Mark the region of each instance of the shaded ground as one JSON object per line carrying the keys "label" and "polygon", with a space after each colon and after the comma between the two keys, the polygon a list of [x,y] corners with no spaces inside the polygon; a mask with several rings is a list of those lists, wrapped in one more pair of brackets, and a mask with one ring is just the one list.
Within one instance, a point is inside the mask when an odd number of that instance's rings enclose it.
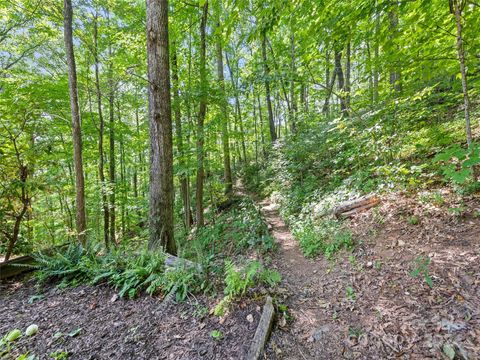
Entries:
{"label": "shaded ground", "polygon": [[[77,288],[61,290],[52,285],[38,291],[31,280],[24,283],[11,282],[0,286],[0,334],[4,334],[16,327],[24,331],[27,326],[35,322],[39,327],[39,333],[31,338],[23,337],[17,341],[13,351],[4,359],[16,359],[16,355],[29,351],[43,359],[52,359],[51,352],[68,352],[68,359],[240,359],[244,357],[252,340],[260,315],[261,308],[255,302],[246,302],[236,305],[228,316],[222,320],[217,317],[209,316],[208,311],[213,305],[206,297],[192,298],[187,302],[178,304],[170,303],[163,304],[160,298],[144,296],[134,300],[119,299],[114,290],[106,286],[81,286]],[[224,337],[221,341],[215,340],[210,336],[211,330],[220,330]],[[253,314],[253,322],[246,321],[249,314]],[[35,300],[35,295],[43,295]]]}
{"label": "shaded ground", "polygon": [[[388,359],[392,358],[409,359],[447,358],[442,350],[450,348],[456,352],[456,358],[480,359],[480,251],[480,202],[478,198],[465,199],[461,204],[453,195],[444,191],[438,196],[433,193],[409,197],[397,194],[384,198],[380,207],[360,214],[349,223],[357,244],[353,253],[338,254],[336,261],[330,262],[321,257],[315,260],[304,259],[296,242],[279,216],[275,206],[267,201],[262,203],[264,213],[280,246],[278,255],[274,257],[273,264],[282,274],[284,291],[277,294],[277,302],[287,304],[292,320],[279,318],[269,341],[266,357],[270,359]],[[411,273],[420,263],[424,265],[420,275],[414,278]],[[419,256],[431,258],[430,264],[417,260]],[[426,282],[428,277],[433,281],[432,289]]]}

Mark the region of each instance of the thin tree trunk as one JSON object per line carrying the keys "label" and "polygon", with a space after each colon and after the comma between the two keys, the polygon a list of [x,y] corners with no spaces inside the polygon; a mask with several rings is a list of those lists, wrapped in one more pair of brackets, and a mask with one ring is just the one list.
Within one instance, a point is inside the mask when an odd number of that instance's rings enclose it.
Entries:
{"label": "thin tree trunk", "polygon": [[455,16],[456,26],[456,44],[459,62],[462,81],[462,87],[464,99],[464,110],[466,125],[466,131],[467,143],[470,148],[472,141],[472,137],[470,115],[470,104],[468,90],[467,78],[465,62],[465,54],[463,45],[462,24],[462,6],[459,0],[450,0],[450,4],[451,10]]}
{"label": "thin tree trunk", "polygon": [[86,244],[86,221],[84,179],[82,152],[82,142],[80,114],[78,100],[77,78],[73,42],[72,20],[73,16],[73,12],[71,0],[64,0],[64,39],[66,51],[68,68],[68,77],[70,100],[72,123],[73,153],[74,160],[75,174],[76,204],[76,228],[78,240],[82,244]]}
{"label": "thin tree trunk", "polygon": [[371,105],[374,105],[375,101],[374,94],[374,87],[372,69],[372,61],[370,45],[369,41],[366,41],[367,62],[368,82],[369,94]]}
{"label": "thin tree trunk", "polygon": [[345,93],[346,91],[345,99],[346,107],[348,111],[350,109],[351,95],[351,45],[350,40],[347,44],[346,54],[345,75]]}
{"label": "thin tree trunk", "polygon": [[[134,165],[133,181],[133,185],[134,199],[138,199],[138,171],[138,167],[139,165],[136,161]],[[135,110],[135,115],[136,127],[137,137],[139,137],[139,120],[138,107],[136,107]],[[138,161],[140,164],[141,158],[141,154],[138,154]]]}
{"label": "thin tree trunk", "polygon": [[330,100],[337,74],[337,69],[335,65],[332,76],[330,80],[330,51],[326,50],[325,58],[326,58],[325,78],[325,82],[327,85],[327,92],[324,103],[322,111],[327,118],[330,116]]}
{"label": "thin tree trunk", "polygon": [[335,50],[335,71],[337,74],[338,88],[341,93],[340,96],[340,106],[341,114],[344,115],[348,115],[348,113],[345,92],[345,85],[344,74],[342,69],[341,58],[342,54],[341,51],[339,51]]}
{"label": "thin tree trunk", "polygon": [[[389,39],[393,42],[396,36],[398,29],[398,0],[391,0],[391,8],[389,12],[390,24],[390,32]],[[395,92],[401,92],[401,85],[400,80],[401,76],[400,71],[397,69],[398,65],[394,65],[390,72],[390,84],[392,88]]]}
{"label": "thin tree trunk", "polygon": [[114,99],[113,80],[111,79],[109,80],[110,84],[109,105],[109,181],[110,203],[109,207],[110,213],[110,239],[111,243],[115,243],[115,230],[116,220],[115,197],[116,188],[115,177],[115,142],[114,133],[115,129],[114,116]]}
{"label": "thin tree trunk", "polygon": [[266,155],[265,138],[263,130],[264,127],[263,122],[262,106],[261,105],[260,95],[257,93],[258,110],[259,114],[260,130],[260,134],[262,149],[262,153],[265,158]]}
{"label": "thin tree trunk", "polygon": [[98,50],[98,14],[95,12],[94,21],[94,47],[95,77],[95,82],[97,102],[97,108],[99,119],[99,140],[98,145],[99,159],[98,168],[102,199],[104,227],[103,226],[104,234],[104,241],[107,248],[109,247],[109,209],[104,171],[104,152],[103,148],[104,128],[104,121],[102,107],[102,95],[100,85]]}
{"label": "thin tree trunk", "polygon": [[208,0],[207,0],[203,6],[202,15],[200,25],[200,85],[201,91],[199,109],[197,123],[197,167],[196,190],[196,219],[198,228],[203,227],[204,223],[203,193],[204,183],[204,123],[207,107],[207,94],[206,59],[206,27],[208,12]]}
{"label": "thin tree trunk", "polygon": [[173,97],[173,102],[175,125],[175,129],[177,141],[177,147],[179,155],[178,162],[182,172],[179,177],[180,189],[184,211],[184,222],[187,232],[189,231],[191,226],[190,201],[188,178],[185,171],[186,169],[184,149],[182,129],[182,124],[180,102],[179,80],[178,73],[178,65],[176,43],[173,41],[172,60],[172,75]]}
{"label": "thin tree trunk", "polygon": [[[125,235],[126,227],[126,200],[128,195],[126,192],[126,176],[125,155],[124,142],[123,137],[123,133],[120,133],[120,180],[121,188],[120,186],[121,192],[121,225],[122,239]],[[119,108],[119,104],[117,102],[118,106]],[[120,114],[120,109],[119,112]]]}
{"label": "thin tree trunk", "polygon": [[253,100],[253,108],[254,128],[254,134],[255,144],[254,148],[255,152],[255,162],[258,167],[258,129],[257,118],[255,102],[255,95],[253,92],[252,96]]}
{"label": "thin tree trunk", "polygon": [[378,40],[380,29],[380,14],[377,8],[379,2],[375,1],[375,33],[374,54],[373,77],[373,103],[376,104],[378,103],[379,91],[379,73],[378,69],[379,53],[379,38]]}
{"label": "thin tree trunk", "polygon": [[[228,54],[229,53],[225,53],[226,60],[229,71],[231,81],[234,92],[235,104],[235,117],[238,127],[239,125],[240,131],[241,144],[242,148],[243,160],[245,162],[247,161],[246,156],[246,151],[245,134],[243,126],[243,122],[240,103],[239,96],[238,76],[235,76]],[[241,160],[241,157],[238,158]]]}
{"label": "thin tree trunk", "polygon": [[266,35],[264,32],[262,35],[262,52],[264,71],[265,80],[266,100],[268,112],[269,124],[271,142],[273,143],[277,140],[277,136],[275,126],[272,105],[271,101],[270,86],[270,80],[269,78],[270,74],[270,70],[267,62],[266,41]]}
{"label": "thin tree trunk", "polygon": [[290,100],[291,104],[290,113],[290,120],[291,132],[294,133],[296,132],[296,123],[297,103],[295,93],[296,66],[295,63],[295,40],[293,28],[293,24],[292,26],[290,39],[291,45],[291,70],[290,93]]}
{"label": "thin tree trunk", "polygon": [[[222,118],[221,121],[221,132],[223,152],[224,175],[225,195],[231,195],[233,188],[233,184],[230,160],[229,134],[228,127],[228,106],[225,89],[224,78],[223,55],[221,40],[220,35],[217,35],[216,47],[217,63],[217,73],[220,90],[220,110]],[[218,21],[217,26],[220,30],[220,25]]]}
{"label": "thin tree trunk", "polygon": [[150,201],[149,228],[150,232],[149,249],[156,250],[162,248],[173,255],[177,250],[174,238],[174,197],[173,174],[173,155],[170,88],[168,32],[168,0],[147,0],[147,50],[148,64],[149,96],[150,140]]}

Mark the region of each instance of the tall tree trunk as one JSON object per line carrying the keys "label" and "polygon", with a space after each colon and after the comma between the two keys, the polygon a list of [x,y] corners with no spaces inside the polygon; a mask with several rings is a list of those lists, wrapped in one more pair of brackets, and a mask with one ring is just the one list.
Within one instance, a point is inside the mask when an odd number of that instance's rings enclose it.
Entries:
{"label": "tall tree trunk", "polygon": [[[392,42],[396,39],[396,34],[398,31],[398,21],[399,23],[398,14],[398,0],[390,0],[391,6],[389,13],[390,25],[390,33],[389,37]],[[400,81],[401,75],[397,65],[392,65],[392,68],[390,72],[390,84],[392,88],[395,92],[401,92],[401,83]]]}
{"label": "tall tree trunk", "polygon": [[346,91],[345,99],[346,107],[348,111],[350,109],[351,95],[351,44],[349,40],[347,44],[346,54],[345,75],[345,93]]}
{"label": "tall tree trunk", "polygon": [[[224,78],[223,55],[220,33],[219,35],[218,33],[216,43],[217,67],[217,73],[220,90],[220,98],[221,124],[223,155],[224,172],[225,194],[231,195],[233,188],[233,184],[230,160],[229,134],[228,127],[228,106],[225,89]],[[220,30],[220,24],[218,20],[217,27]]]}
{"label": "tall tree trunk", "polygon": [[[126,181],[126,173],[125,154],[125,150],[123,137],[123,133],[120,133],[120,169],[121,199],[121,230],[122,238],[126,237],[125,236],[126,228],[126,201],[128,196],[127,192]],[[119,107],[119,103],[117,103],[118,109]]]}
{"label": "tall tree trunk", "polygon": [[[138,171],[139,163],[141,159],[141,155],[140,152],[137,156],[138,164],[136,160],[134,164],[133,175],[133,187],[134,197],[136,201],[138,198]],[[136,127],[137,137],[139,137],[139,120],[138,107],[135,107],[135,117]]]}
{"label": "tall tree trunk", "polygon": [[196,215],[197,227],[203,227],[204,223],[203,193],[204,183],[204,123],[207,107],[207,91],[206,56],[206,27],[208,12],[208,0],[207,0],[203,6],[202,15],[200,25],[200,47],[199,51],[200,57],[200,85],[201,91],[199,109],[197,123],[197,167],[196,190]]}
{"label": "tall tree trunk", "polygon": [[[226,60],[229,71],[231,81],[234,92],[235,104],[235,117],[237,125],[239,126],[243,158],[243,161],[246,162],[247,161],[246,154],[245,131],[244,133],[243,121],[240,103],[239,97],[238,72],[236,76],[233,71],[233,66],[232,68],[228,54],[229,53],[225,53]],[[241,157],[238,158],[241,160]]]}
{"label": "tall tree trunk", "polygon": [[330,100],[337,74],[337,69],[335,64],[334,67],[333,73],[330,80],[330,51],[326,50],[325,59],[326,59],[325,76],[325,82],[327,85],[327,90],[326,88],[327,93],[325,99],[322,111],[327,118],[330,116]]}
{"label": "tall tree trunk", "polygon": [[170,90],[168,20],[168,0],[147,0],[147,45],[149,92],[150,146],[150,201],[149,228],[150,232],[149,249],[154,250],[161,248],[172,254],[176,254],[177,250],[174,238],[174,197],[173,174],[173,155]]}
{"label": "tall tree trunk", "polygon": [[374,94],[374,85],[373,81],[372,64],[372,60],[370,43],[367,39],[366,44],[367,63],[366,70],[368,74],[368,84],[369,94],[371,105],[374,105],[375,101]]}
{"label": "tall tree trunk", "polygon": [[259,114],[260,136],[262,148],[262,153],[265,158],[266,154],[265,137],[264,135],[263,128],[264,128],[263,121],[262,105],[261,104],[260,95],[257,93],[258,110]]}
{"label": "tall tree trunk", "polygon": [[116,221],[115,196],[116,189],[115,170],[115,133],[114,110],[114,104],[115,96],[114,92],[113,75],[112,64],[110,64],[109,84],[110,88],[109,99],[109,181],[110,203],[110,239],[111,243],[115,243],[116,239],[115,234]]}
{"label": "tall tree trunk", "polygon": [[378,9],[377,10],[378,5],[378,1],[375,1],[375,30],[374,53],[373,77],[373,103],[376,104],[378,103],[379,91],[379,72],[378,68],[379,54],[379,38],[380,28],[380,13]]}
{"label": "tall tree trunk", "polygon": [[252,96],[253,100],[253,104],[252,102],[253,108],[254,130],[254,137],[255,145],[254,143],[255,157],[255,163],[258,167],[258,128],[257,117],[255,101],[255,97],[254,88],[253,90]]}
{"label": "tall tree trunk", "polygon": [[466,125],[466,131],[467,143],[470,148],[472,141],[472,137],[470,115],[470,104],[468,90],[467,78],[465,62],[465,53],[463,45],[462,24],[462,16],[463,6],[465,6],[465,2],[458,0],[450,0],[450,10],[455,17],[456,25],[456,43],[457,51],[459,62],[462,81],[462,87],[464,99],[464,110]]}
{"label": "tall tree trunk", "polygon": [[296,132],[296,122],[297,104],[295,92],[296,69],[295,60],[295,41],[293,25],[292,25],[290,38],[291,62],[291,66],[290,95],[290,100],[291,104],[290,113],[290,120],[291,132],[294,133]]}
{"label": "tall tree trunk", "polygon": [[105,182],[104,167],[104,152],[103,148],[104,128],[104,121],[102,107],[102,95],[100,85],[98,49],[98,14],[96,11],[94,18],[94,46],[93,51],[95,67],[95,81],[97,104],[97,108],[99,120],[99,135],[98,148],[99,156],[98,169],[101,188],[104,226],[103,228],[104,232],[104,241],[107,248],[109,247],[109,208],[107,196],[107,186]]}
{"label": "tall tree trunk", "polygon": [[82,152],[82,142],[80,114],[78,100],[77,77],[74,51],[73,44],[73,37],[72,24],[73,12],[71,0],[64,0],[64,39],[66,51],[68,70],[68,77],[70,100],[72,123],[73,153],[74,160],[75,174],[76,204],[76,228],[78,240],[82,244],[86,244],[86,221],[84,179]]}
{"label": "tall tree trunk", "polygon": [[337,75],[338,87],[339,90],[341,94],[340,95],[340,106],[341,114],[344,115],[348,116],[348,112],[345,93],[345,85],[344,74],[342,68],[341,60],[342,52],[337,50],[335,50],[335,56],[334,54],[335,62],[335,71]]}
{"label": "tall tree trunk", "polygon": [[184,146],[183,142],[182,125],[180,102],[179,80],[178,73],[178,64],[176,44],[177,43],[173,42],[172,59],[172,75],[173,97],[173,104],[175,124],[175,129],[177,141],[177,147],[179,155],[178,160],[179,165],[182,170],[181,174],[179,177],[180,189],[184,211],[184,222],[187,233],[190,229],[191,225],[190,200],[188,176],[185,172],[186,167],[185,160]]}
{"label": "tall tree trunk", "polygon": [[267,41],[265,31],[262,35],[262,52],[264,71],[265,81],[266,99],[268,112],[269,124],[271,142],[273,143],[277,140],[277,136],[275,126],[272,105],[271,101],[270,84],[270,71],[269,66],[267,60],[266,43]]}

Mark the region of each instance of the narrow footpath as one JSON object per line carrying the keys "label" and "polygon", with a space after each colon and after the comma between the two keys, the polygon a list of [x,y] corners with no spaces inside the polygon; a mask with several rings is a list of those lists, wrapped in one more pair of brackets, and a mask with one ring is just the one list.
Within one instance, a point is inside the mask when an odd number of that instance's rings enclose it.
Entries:
{"label": "narrow footpath", "polygon": [[[287,316],[283,317],[281,314],[273,330],[266,352],[266,357],[270,359],[307,359],[330,358],[341,355],[336,347],[341,340],[337,338],[339,334],[339,329],[335,329],[335,324],[330,324],[333,318],[327,319],[324,311],[326,304],[322,302],[323,288],[327,286],[325,276],[329,264],[323,259],[310,260],[304,257],[297,242],[280,216],[276,205],[272,204],[267,200],[263,200],[260,204],[262,212],[278,245],[278,250],[272,262],[272,266],[282,274],[282,282],[279,297],[284,299],[282,305],[287,305]],[[330,344],[325,347],[321,344]]]}

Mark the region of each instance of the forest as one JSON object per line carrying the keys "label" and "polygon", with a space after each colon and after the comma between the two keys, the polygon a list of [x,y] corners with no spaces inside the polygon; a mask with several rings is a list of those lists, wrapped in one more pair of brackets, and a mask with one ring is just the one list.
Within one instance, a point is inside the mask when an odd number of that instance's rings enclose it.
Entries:
{"label": "forest", "polygon": [[480,2],[476,0],[63,0],[2,0],[0,10],[0,359],[418,359],[480,359]]}

